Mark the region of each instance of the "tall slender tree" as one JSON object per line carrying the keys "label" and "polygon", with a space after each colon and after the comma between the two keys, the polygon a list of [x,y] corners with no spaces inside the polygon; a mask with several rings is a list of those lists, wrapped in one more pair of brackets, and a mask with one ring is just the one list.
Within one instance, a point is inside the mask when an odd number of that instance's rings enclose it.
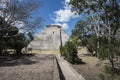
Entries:
{"label": "tall slender tree", "polygon": [[[103,31],[104,29],[104,35],[101,37],[105,39],[101,40],[103,42],[100,42],[100,53],[99,51],[100,58],[101,58],[105,57],[104,58],[109,60],[111,64],[113,72],[114,70],[114,57],[116,56],[120,56],[117,54],[120,54],[118,47],[119,49],[119,46],[115,46],[117,41],[118,45],[119,43],[120,38],[115,36],[119,34],[118,33],[120,29],[120,8],[119,1],[117,0],[70,0],[70,1],[69,5],[70,4],[72,8],[72,11],[76,12],[77,14],[86,13],[91,14],[89,15],[97,14],[100,18],[102,21],[102,26],[104,26],[103,29],[104,27]],[[103,54],[104,54],[104,56],[100,56]],[[93,28],[95,29],[97,28]],[[94,30],[96,31],[98,30]],[[116,50],[117,48],[118,50]]]}

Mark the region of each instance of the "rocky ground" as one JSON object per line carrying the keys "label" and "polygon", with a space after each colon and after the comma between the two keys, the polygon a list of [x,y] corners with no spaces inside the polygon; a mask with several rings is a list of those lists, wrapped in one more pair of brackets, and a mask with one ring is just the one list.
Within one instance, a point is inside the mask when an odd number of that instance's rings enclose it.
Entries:
{"label": "rocky ground", "polygon": [[59,77],[57,71],[58,73],[57,69],[56,62],[53,55],[49,54],[36,54],[32,55],[26,56],[19,58],[21,59],[16,59],[5,61],[0,63],[0,80],[59,80]]}

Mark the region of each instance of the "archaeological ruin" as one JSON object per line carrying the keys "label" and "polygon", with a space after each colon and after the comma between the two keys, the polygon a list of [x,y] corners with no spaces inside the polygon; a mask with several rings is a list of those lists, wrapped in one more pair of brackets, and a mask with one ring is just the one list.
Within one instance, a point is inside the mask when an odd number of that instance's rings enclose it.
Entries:
{"label": "archaeological ruin", "polygon": [[55,25],[47,25],[40,34],[36,36],[32,42],[28,45],[28,47],[32,47],[32,49],[59,49],[59,46],[62,44],[60,43],[64,44],[65,44],[65,43],[69,38],[69,37],[61,26]]}

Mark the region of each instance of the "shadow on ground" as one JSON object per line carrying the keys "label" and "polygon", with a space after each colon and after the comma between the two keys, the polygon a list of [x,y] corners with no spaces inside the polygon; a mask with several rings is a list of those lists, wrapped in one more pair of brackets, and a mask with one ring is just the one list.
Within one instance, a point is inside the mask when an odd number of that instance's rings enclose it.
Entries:
{"label": "shadow on ground", "polygon": [[12,54],[8,56],[0,56],[0,67],[14,66],[25,65],[30,65],[38,62],[36,61],[38,60],[31,59],[37,56],[34,55],[36,54],[31,54],[33,53],[29,54],[23,54],[19,56],[12,55]]}

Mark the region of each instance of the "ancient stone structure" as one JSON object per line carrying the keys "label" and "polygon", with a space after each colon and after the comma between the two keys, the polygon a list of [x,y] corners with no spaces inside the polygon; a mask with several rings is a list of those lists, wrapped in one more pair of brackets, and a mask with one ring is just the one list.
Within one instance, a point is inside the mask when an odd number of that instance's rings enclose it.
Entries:
{"label": "ancient stone structure", "polygon": [[62,41],[62,44],[66,44],[65,43],[69,38],[69,37],[62,28],[61,26],[55,25],[49,25],[47,26],[46,26],[42,32],[34,38],[34,39],[28,46],[28,47],[32,47],[34,49],[59,49],[59,47]]}

